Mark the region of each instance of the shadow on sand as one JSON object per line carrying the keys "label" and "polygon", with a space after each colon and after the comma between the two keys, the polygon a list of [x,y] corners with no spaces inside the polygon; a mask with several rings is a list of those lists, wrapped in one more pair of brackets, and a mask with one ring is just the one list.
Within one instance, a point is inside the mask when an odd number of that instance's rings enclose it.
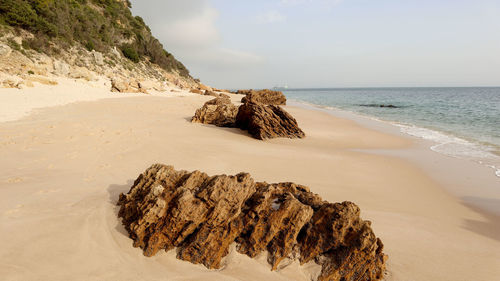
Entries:
{"label": "shadow on sand", "polygon": [[[109,198],[109,202],[114,206],[113,210],[115,217],[118,217],[118,213],[120,208],[117,204],[119,197],[120,193],[127,193],[130,189],[134,182],[134,180],[128,180],[126,184],[122,185],[114,184],[110,185],[107,190],[108,192]],[[116,230],[127,237],[129,237],[129,234],[121,223],[121,219],[118,219],[118,223],[115,227]]]}
{"label": "shadow on sand", "polygon": [[[197,125],[225,131],[226,132],[232,133],[234,134],[246,136],[252,138],[253,138],[247,131],[234,127],[220,127],[213,125],[208,124],[196,123]],[[192,117],[186,117],[184,118],[187,122],[191,123],[191,121]]]}
{"label": "shadow on sand", "polygon": [[489,199],[477,197],[467,196],[462,198],[463,202],[461,203],[475,212],[480,214],[484,217],[485,221],[474,220],[470,219],[464,219],[464,223],[463,228],[473,232],[479,234],[497,241],[500,241],[500,216],[495,214],[496,213],[486,211],[476,206],[484,206],[488,209],[492,210],[500,207],[500,199]]}

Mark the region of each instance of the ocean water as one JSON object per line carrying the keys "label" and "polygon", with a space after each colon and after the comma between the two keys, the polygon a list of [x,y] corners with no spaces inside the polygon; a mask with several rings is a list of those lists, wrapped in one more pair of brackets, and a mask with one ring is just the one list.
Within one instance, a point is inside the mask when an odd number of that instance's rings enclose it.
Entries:
{"label": "ocean water", "polygon": [[500,88],[492,87],[469,88],[343,88],[321,89],[288,89],[283,91],[287,98],[299,102],[307,103],[324,108],[334,108],[348,111],[391,123],[400,128],[401,132],[421,138],[433,141],[432,150],[449,156],[477,161],[494,169],[496,175],[500,177]]}

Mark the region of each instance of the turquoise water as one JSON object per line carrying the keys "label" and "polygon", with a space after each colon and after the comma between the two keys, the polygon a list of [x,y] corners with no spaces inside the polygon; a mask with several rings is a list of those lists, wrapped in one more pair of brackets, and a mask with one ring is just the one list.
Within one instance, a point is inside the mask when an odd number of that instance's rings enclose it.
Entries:
{"label": "turquoise water", "polygon": [[[288,89],[283,92],[289,99],[328,108],[329,107],[345,110],[390,122],[400,127],[402,132],[425,139],[432,140],[437,144],[431,148],[438,152],[453,156],[473,159],[500,168],[500,88],[489,87],[485,88],[367,88],[309,89]],[[498,168],[496,174],[500,176]]]}

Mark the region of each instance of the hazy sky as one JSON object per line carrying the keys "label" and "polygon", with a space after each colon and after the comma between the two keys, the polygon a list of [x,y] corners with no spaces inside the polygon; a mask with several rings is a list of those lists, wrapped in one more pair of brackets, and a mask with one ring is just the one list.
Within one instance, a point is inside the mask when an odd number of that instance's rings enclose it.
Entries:
{"label": "hazy sky", "polygon": [[210,85],[223,88],[266,88],[286,84],[291,87],[446,86],[500,86],[500,0],[156,0],[132,0],[134,15],[141,15],[165,47],[187,66],[193,76]]}

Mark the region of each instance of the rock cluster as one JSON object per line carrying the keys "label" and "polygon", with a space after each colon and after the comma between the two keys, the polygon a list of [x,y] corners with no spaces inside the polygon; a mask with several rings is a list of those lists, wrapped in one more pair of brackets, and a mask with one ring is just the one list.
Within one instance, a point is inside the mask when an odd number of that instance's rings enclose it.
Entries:
{"label": "rock cluster", "polygon": [[132,93],[146,93],[150,90],[164,91],[165,89],[161,82],[149,80],[145,80],[141,81],[131,78],[129,79],[125,79],[115,78],[111,80],[111,87],[113,92]]}
{"label": "rock cluster", "polygon": [[[217,98],[206,102],[203,107],[198,109],[192,118],[192,122],[199,123],[211,124],[222,127],[236,127],[249,132],[253,137],[261,140],[281,137],[288,138],[301,138],[305,137],[305,133],[300,129],[296,120],[287,112],[279,106],[275,105],[270,105],[259,102],[258,95],[254,95],[255,91],[251,90],[244,100],[246,102],[238,108],[231,103],[229,96],[222,94],[217,94],[206,89],[204,95],[210,95],[214,94]],[[191,92],[201,91],[194,88]],[[280,98],[273,99],[277,102]],[[283,97],[283,103],[287,99]],[[266,101],[271,101],[271,98]],[[268,93],[264,91],[261,93]],[[275,92],[282,94],[281,92]]]}
{"label": "rock cluster", "polygon": [[221,127],[233,127],[235,122],[236,116],[238,112],[238,108],[232,103],[228,96],[224,95],[225,96],[218,97],[207,102],[200,108],[196,110],[195,114],[192,118],[191,122],[196,123],[212,124]]}
{"label": "rock cluster", "polygon": [[202,264],[211,269],[221,268],[224,257],[229,253],[229,247],[233,242],[237,242],[237,251],[252,257],[267,251],[268,260],[274,271],[283,259],[298,259],[302,265],[312,260],[323,267],[317,280],[381,280],[384,271],[386,257],[382,252],[383,244],[374,234],[370,226],[370,222],[360,219],[360,209],[352,202],[328,203],[304,186],[292,183],[269,184],[264,182],[255,182],[248,173],[241,173],[234,176],[221,175],[211,176],[201,172],[176,171],[172,166],[155,164],[138,177],[127,194],[121,194],[118,203],[120,209],[118,214],[136,247],[141,247],[145,256],[152,256],[161,250],[168,251],[177,247],[177,258],[197,264]]}
{"label": "rock cluster", "polygon": [[305,133],[300,129],[295,118],[279,106],[275,105],[266,105],[255,103],[246,103],[241,105],[237,114],[235,126],[241,129],[246,130],[255,138],[263,140],[266,139],[282,137],[289,138],[301,138],[305,137]]}
{"label": "rock cluster", "polygon": [[286,105],[286,98],[284,94],[280,91],[274,91],[267,89],[257,91],[253,90],[245,91],[245,97],[242,98],[241,103],[257,103],[269,105]]}

